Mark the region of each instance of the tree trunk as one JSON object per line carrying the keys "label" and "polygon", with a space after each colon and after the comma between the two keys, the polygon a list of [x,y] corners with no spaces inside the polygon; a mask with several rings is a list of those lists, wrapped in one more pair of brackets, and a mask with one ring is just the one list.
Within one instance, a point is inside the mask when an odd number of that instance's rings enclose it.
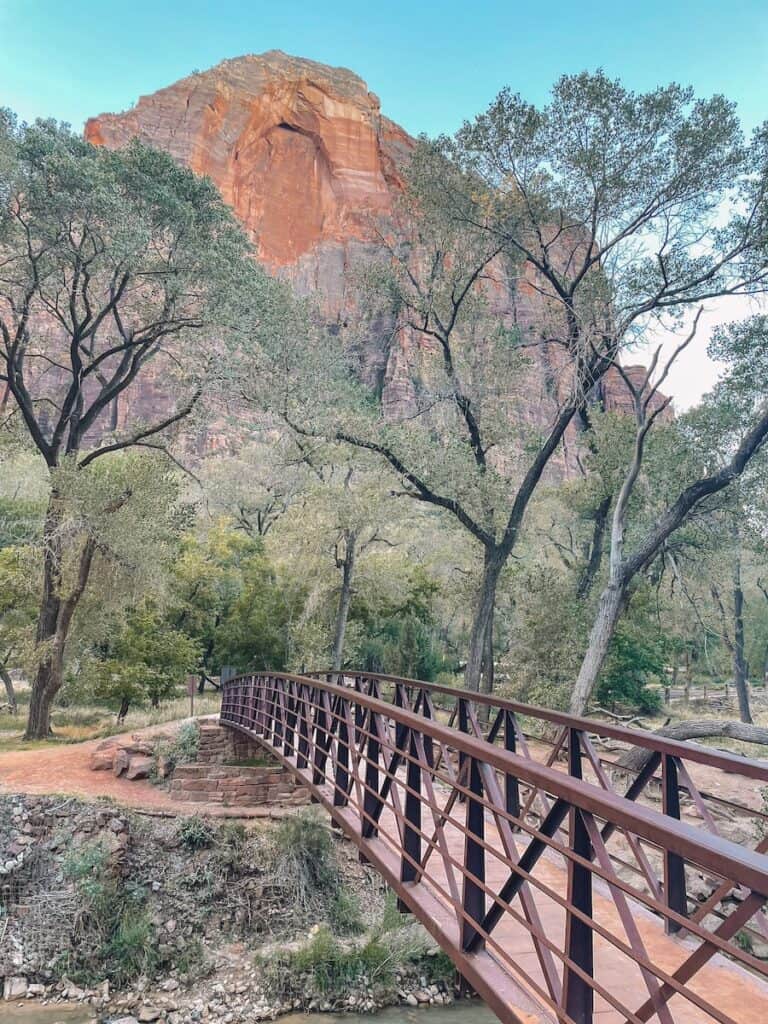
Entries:
{"label": "tree trunk", "polygon": [[577,588],[577,596],[581,599],[586,598],[590,593],[600,570],[602,563],[605,537],[612,496],[608,495],[602,500],[593,513],[593,536],[590,546],[587,564],[581,574]]}
{"label": "tree trunk", "polygon": [[[768,728],[756,726],[730,720],[688,720],[666,725],[653,733],[658,736],[683,741],[707,738],[723,737],[740,741],[768,746]],[[645,748],[636,747],[621,755],[617,763],[620,767],[635,771],[641,771],[653,752]]]}
{"label": "tree trunk", "polygon": [[52,604],[59,605],[59,600],[48,600],[41,609],[38,622],[38,643],[45,643],[48,649],[39,662],[31,688],[28,718],[25,739],[46,739],[51,734],[50,713],[54,698],[63,684],[64,661],[63,657],[64,649],[60,641],[54,624],[52,634],[45,636],[46,623],[50,618],[50,608],[45,606]]}
{"label": "tree trunk", "polygon": [[468,657],[465,669],[465,687],[475,692],[480,692],[483,664],[488,642],[488,632],[492,625],[498,580],[506,558],[496,549],[486,549],[482,580],[478,593],[476,611],[471,633]]}
{"label": "tree trunk", "polygon": [[27,725],[24,738],[28,740],[45,739],[51,734],[50,713],[54,698],[63,683],[63,659],[54,653],[39,664],[31,690]]}
{"label": "tree trunk", "polygon": [[748,688],[748,675],[744,649],[744,627],[743,612],[744,598],[741,580],[741,551],[737,545],[735,555],[733,569],[734,642],[733,647],[733,659],[734,681],[738,699],[740,719],[743,723],[752,724],[753,720],[751,715]]}
{"label": "tree trunk", "polygon": [[345,556],[341,565],[342,571],[342,584],[336,618],[332,658],[332,670],[336,672],[340,671],[343,663],[343,653],[345,636],[352,593],[352,582],[354,573],[356,553],[356,534],[351,530],[345,537]]}
{"label": "tree trunk", "polygon": [[588,644],[571,697],[570,712],[574,715],[583,715],[590,699],[606,657],[617,623],[625,606],[626,596],[625,587],[620,583],[611,582],[602,592],[597,613],[590,634]]}
{"label": "tree trunk", "polygon": [[40,659],[31,690],[29,710],[25,739],[46,739],[50,733],[50,713],[53,702],[63,684],[65,649],[73,617],[88,581],[96,548],[93,537],[87,537],[80,552],[76,582],[66,598],[61,594],[62,554],[60,531],[61,515],[59,495],[53,490],[49,501],[43,533],[44,562],[43,589],[36,633],[36,639]]}
{"label": "tree trunk", "polygon": [[494,655],[494,645],[493,632],[495,612],[495,607],[491,612],[491,617],[486,629],[485,645],[483,661],[481,688],[482,692],[489,694],[493,693],[494,689],[495,674]]}
{"label": "tree trunk", "polygon": [[15,715],[18,710],[17,700],[11,676],[4,665],[0,665],[0,678],[4,685],[11,713]]}

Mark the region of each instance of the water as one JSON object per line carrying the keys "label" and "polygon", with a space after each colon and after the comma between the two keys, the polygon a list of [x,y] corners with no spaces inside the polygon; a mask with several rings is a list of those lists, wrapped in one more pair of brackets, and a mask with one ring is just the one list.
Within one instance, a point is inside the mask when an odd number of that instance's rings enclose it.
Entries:
{"label": "water", "polygon": [[[373,1016],[367,1015],[346,1014],[342,1016],[323,1014],[293,1014],[279,1018],[279,1024],[497,1024],[497,1018],[486,1008],[475,1002],[462,1002],[447,1007],[413,1008],[388,1008]],[[92,1024],[96,1019],[91,1011],[85,1007],[57,1005],[40,1006],[31,1001],[19,1004],[0,1004],[0,1021],[4,1024]]]}
{"label": "water", "polygon": [[4,1024],[91,1024],[97,1019],[90,1008],[79,1006],[68,1006],[64,1004],[42,1006],[32,1001],[21,1003],[6,1003],[0,1002],[0,1021]]}
{"label": "water", "polygon": [[385,1009],[374,1015],[345,1014],[341,1015],[315,1014],[293,1014],[278,1018],[278,1024],[498,1024],[498,1018],[487,1008],[476,1001],[464,1001],[445,1006],[419,1008],[401,1007]]}

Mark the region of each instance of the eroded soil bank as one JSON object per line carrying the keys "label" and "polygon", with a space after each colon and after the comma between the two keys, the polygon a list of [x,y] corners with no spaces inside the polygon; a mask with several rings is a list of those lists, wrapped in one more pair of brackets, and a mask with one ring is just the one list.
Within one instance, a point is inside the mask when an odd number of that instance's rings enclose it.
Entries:
{"label": "eroded soil bank", "polygon": [[0,1004],[0,1018],[38,1024],[78,1024],[134,1018],[140,1024],[248,1024],[291,1012],[371,1012],[400,1004],[405,1014],[419,1007],[449,1007],[453,1002],[453,968],[414,920],[401,915],[376,873],[360,864],[355,850],[312,809],[300,809],[280,821],[226,821],[193,816],[158,818],[102,801],[19,794],[0,796],[0,977],[7,999]]}

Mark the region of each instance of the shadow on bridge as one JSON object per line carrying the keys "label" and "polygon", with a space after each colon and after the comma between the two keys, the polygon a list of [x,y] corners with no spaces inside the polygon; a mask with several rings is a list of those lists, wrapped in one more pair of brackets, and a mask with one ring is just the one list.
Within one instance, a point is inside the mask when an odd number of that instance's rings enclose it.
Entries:
{"label": "shadow on bridge", "polygon": [[[768,818],[758,805],[760,785],[768,785],[768,764],[649,734],[440,686],[369,673],[293,675],[262,673],[233,679],[223,686],[221,722],[259,741],[289,767],[449,955],[463,978],[505,1023],[520,1022],[526,1016],[571,1024],[657,1021],[661,1024],[764,1024],[768,1019],[768,966],[752,950],[768,940]],[[646,761],[638,770],[620,769],[600,748],[621,743],[645,749]],[[721,837],[718,822],[736,819],[743,835],[762,836],[754,849]],[[734,777],[742,781],[743,803],[718,794],[717,778],[727,776],[732,794]],[[547,743],[529,741],[534,726]]]}

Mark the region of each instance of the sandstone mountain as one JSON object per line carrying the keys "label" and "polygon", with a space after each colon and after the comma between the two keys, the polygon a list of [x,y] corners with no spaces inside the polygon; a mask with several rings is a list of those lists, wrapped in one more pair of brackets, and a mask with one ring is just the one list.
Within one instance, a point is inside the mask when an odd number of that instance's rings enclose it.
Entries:
{"label": "sandstone mountain", "polygon": [[[389,215],[402,185],[401,172],[414,141],[404,130],[381,114],[379,99],[355,73],[273,51],[226,60],[208,71],[195,73],[139,101],[134,108],[120,114],[102,114],[87,121],[85,135],[92,143],[118,148],[135,138],[166,151],[196,172],[210,176],[242,222],[267,267],[291,280],[299,293],[316,295],[328,320],[342,319],[348,306],[349,269],[376,245],[376,225]],[[393,339],[389,330],[367,340],[363,359],[364,373],[380,392],[385,409],[396,412],[409,405],[418,340],[404,333]],[[524,330],[531,330],[539,317],[540,296],[527,280],[505,280],[494,300],[502,317]],[[553,402],[553,372],[543,354],[518,415],[541,423],[548,418]],[[606,382],[606,405],[622,404],[625,391],[617,379]]]}

